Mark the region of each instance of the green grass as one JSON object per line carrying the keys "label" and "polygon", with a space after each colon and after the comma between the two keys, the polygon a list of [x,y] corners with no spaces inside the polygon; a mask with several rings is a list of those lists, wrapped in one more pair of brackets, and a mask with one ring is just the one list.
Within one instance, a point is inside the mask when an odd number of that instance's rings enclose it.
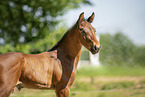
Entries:
{"label": "green grass", "polygon": [[16,89],[15,93],[14,93],[9,97],[56,97],[55,94],[55,92],[51,90],[40,90],[26,89],[22,89],[21,91],[17,91]]}
{"label": "green grass", "polygon": [[[111,82],[106,82],[108,83],[104,82],[97,82],[93,83],[89,82],[76,81],[73,86],[72,85],[71,91],[87,91],[102,90],[106,90],[117,89],[121,89],[132,88],[137,87],[135,86],[140,84],[134,84],[136,83],[132,81],[125,81]],[[141,84],[143,83],[139,83]]]}
{"label": "green grass", "polygon": [[145,97],[145,89],[124,89],[122,90],[121,88],[120,90],[116,90],[106,91],[102,91],[90,92],[86,92],[74,93],[69,96],[72,97]]}
{"label": "green grass", "polygon": [[90,66],[92,67],[82,67],[82,68],[78,70],[77,75],[78,77],[83,76],[87,77],[102,76],[144,76],[145,74],[145,67],[128,67],[114,66],[102,66],[94,67]]}
{"label": "green grass", "polygon": [[[71,97],[145,97],[145,88],[139,88],[137,89],[119,89],[113,90],[97,91],[71,91],[70,96]],[[10,96],[11,97],[56,97],[54,92],[52,91],[40,91],[36,90],[38,91],[34,90],[24,89],[25,90],[16,93]]]}
{"label": "green grass", "polygon": [[134,87],[134,82],[108,82],[110,83],[106,83],[102,86],[101,90],[105,90],[118,89],[131,88],[133,85]]}
{"label": "green grass", "polygon": [[145,79],[142,79],[140,82],[140,84],[145,85]]}

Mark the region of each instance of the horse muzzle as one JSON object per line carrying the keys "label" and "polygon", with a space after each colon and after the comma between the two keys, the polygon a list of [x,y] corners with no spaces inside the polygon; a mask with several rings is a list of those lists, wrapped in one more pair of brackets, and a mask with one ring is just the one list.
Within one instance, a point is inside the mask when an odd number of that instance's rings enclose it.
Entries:
{"label": "horse muzzle", "polygon": [[94,54],[98,53],[100,51],[101,47],[102,46],[96,47],[98,46],[94,45],[91,50],[91,53]]}

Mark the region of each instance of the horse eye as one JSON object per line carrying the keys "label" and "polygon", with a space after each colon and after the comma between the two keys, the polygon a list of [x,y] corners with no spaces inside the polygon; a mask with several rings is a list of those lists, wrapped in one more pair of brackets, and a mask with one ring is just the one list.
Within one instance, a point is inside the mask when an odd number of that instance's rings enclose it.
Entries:
{"label": "horse eye", "polygon": [[86,33],[83,29],[82,34],[85,35],[86,35]]}
{"label": "horse eye", "polygon": [[83,31],[83,29],[80,29],[80,31]]}
{"label": "horse eye", "polygon": [[84,36],[86,33],[83,29],[82,29],[79,30],[81,31]]}

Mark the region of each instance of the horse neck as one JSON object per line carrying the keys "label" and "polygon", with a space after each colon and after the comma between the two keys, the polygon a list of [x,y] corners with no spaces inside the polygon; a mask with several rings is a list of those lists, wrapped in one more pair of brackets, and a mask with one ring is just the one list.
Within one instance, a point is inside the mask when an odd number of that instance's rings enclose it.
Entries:
{"label": "horse neck", "polygon": [[58,51],[58,53],[60,53],[72,59],[75,59],[76,57],[79,58],[80,56],[82,44],[79,42],[77,35],[77,25],[75,25],[66,33],[65,34],[63,37],[53,48],[54,49]]}

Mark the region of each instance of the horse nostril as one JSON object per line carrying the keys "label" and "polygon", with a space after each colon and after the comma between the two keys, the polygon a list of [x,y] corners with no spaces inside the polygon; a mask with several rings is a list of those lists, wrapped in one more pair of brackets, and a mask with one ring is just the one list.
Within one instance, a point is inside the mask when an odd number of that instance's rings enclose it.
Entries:
{"label": "horse nostril", "polygon": [[92,54],[94,54],[98,53],[101,47],[96,45],[95,45],[91,47],[93,48],[91,50]]}
{"label": "horse nostril", "polygon": [[101,46],[97,47],[98,46],[94,45],[94,50],[99,51],[101,48]]}
{"label": "horse nostril", "polygon": [[94,50],[98,50],[97,46],[95,44],[94,49]]}

